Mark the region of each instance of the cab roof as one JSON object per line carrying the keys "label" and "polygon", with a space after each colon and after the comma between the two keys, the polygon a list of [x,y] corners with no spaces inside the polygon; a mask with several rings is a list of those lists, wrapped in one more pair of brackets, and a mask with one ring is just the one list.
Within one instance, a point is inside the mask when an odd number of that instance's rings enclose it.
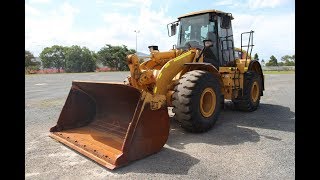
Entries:
{"label": "cab roof", "polygon": [[[212,13],[223,14],[230,14],[222,11],[212,9],[210,10],[204,10],[192,12],[185,14],[177,18],[179,19],[185,17],[187,17],[197,15],[208,13]],[[234,19],[231,14],[230,13],[231,19]]]}

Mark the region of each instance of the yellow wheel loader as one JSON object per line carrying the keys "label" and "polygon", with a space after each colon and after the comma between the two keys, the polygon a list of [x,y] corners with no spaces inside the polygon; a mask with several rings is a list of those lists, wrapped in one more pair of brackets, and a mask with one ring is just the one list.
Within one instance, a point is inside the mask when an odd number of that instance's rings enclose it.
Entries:
{"label": "yellow wheel loader", "polygon": [[[264,90],[264,76],[259,62],[254,60],[243,52],[251,53],[253,45],[253,31],[241,33],[241,49],[235,54],[231,21],[233,19],[232,14],[216,10],[205,10],[187,14],[179,17],[177,21],[170,23],[167,27],[169,36],[178,35],[176,47],[166,52],[160,52],[157,46],[149,46],[150,54],[150,60],[140,63],[137,55],[133,54],[126,56],[130,72],[127,83],[73,81],[71,89],[56,125],[50,129],[50,136],[60,142],[66,145],[106,167],[112,169],[125,165],[132,161],[136,160],[160,151],[166,142],[169,134],[169,122],[168,107],[173,107],[174,119],[180,122],[182,128],[192,132],[205,132],[212,128],[218,118],[225,99],[232,100],[238,109],[246,111],[253,111],[257,109]],[[242,44],[242,34],[249,34],[249,43]],[[244,46],[247,50],[243,51]]]}

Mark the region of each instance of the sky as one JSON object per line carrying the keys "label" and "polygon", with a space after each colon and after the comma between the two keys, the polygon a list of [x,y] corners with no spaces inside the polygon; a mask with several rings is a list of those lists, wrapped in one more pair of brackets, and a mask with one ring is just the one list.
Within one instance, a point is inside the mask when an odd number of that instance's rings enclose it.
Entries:
{"label": "sky", "polygon": [[70,46],[75,45],[84,46],[93,51],[98,51],[107,44],[116,45],[125,45],[132,49],[136,49],[136,42],[138,51],[149,54],[148,45],[158,45],[160,51],[165,51],[170,50],[177,41],[177,35],[170,37],[167,34],[167,24],[176,20],[180,16],[190,12],[209,9],[214,9],[226,12],[232,13],[233,17],[232,24],[235,47],[240,47],[240,37],[242,32],[246,32],[251,30],[255,31],[253,40],[254,46],[252,53],[258,53],[260,60],[268,61],[273,54],[279,61],[283,55],[295,55],[295,0],[152,0],[123,0],[119,1],[111,0],[25,0],[25,49],[30,51],[37,57],[45,47],[49,47],[55,45]]}

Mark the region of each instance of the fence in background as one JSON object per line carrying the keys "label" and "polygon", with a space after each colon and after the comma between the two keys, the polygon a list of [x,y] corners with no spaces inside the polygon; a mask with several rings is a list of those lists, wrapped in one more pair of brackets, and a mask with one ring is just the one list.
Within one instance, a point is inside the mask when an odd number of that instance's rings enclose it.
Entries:
{"label": "fence in background", "polygon": [[265,71],[295,71],[295,66],[262,66],[262,69]]}

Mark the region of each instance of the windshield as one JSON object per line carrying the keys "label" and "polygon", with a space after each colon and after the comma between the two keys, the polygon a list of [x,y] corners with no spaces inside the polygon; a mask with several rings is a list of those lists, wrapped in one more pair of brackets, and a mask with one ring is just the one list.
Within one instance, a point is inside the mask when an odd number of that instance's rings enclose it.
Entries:
{"label": "windshield", "polygon": [[199,46],[203,46],[203,40],[208,39],[209,39],[208,35],[209,33],[207,32],[214,32],[214,22],[209,22],[209,14],[203,14],[201,15],[183,18],[181,18],[180,23],[180,27],[178,37],[177,48],[190,47]]}

